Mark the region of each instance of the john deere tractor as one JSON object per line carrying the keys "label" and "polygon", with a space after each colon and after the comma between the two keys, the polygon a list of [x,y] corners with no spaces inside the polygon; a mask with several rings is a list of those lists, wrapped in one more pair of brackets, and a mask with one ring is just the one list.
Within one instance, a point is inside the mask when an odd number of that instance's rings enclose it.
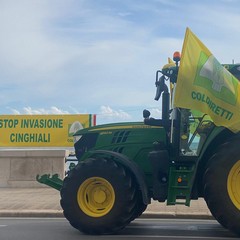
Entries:
{"label": "john deere tractor", "polygon": [[[61,190],[61,204],[65,216],[73,227],[85,233],[92,234],[110,234],[118,232],[143,213],[152,199],[160,202],[164,202],[168,205],[182,204],[189,207],[192,199],[204,198],[213,216],[226,228],[240,235],[240,135],[232,132],[224,127],[216,126],[208,115],[195,113],[192,109],[170,108],[172,99],[171,94],[174,90],[171,86],[177,84],[178,66],[179,56],[175,56],[173,62],[164,66],[162,70],[157,71],[155,84],[157,88],[155,100],[162,98],[162,119],[151,118],[148,110],[143,111],[144,122],[137,122],[101,125],[78,131],[75,135],[76,142],[74,146],[78,164],[70,171],[62,182],[55,176],[44,180],[44,177],[38,180]],[[239,78],[240,65],[235,64],[226,66],[230,72]]]}

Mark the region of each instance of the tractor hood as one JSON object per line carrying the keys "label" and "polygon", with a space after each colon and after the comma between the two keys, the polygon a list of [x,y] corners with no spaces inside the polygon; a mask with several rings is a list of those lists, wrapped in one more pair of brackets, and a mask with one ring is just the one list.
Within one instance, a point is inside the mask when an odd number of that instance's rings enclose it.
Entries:
{"label": "tractor hood", "polygon": [[99,125],[83,129],[77,131],[74,135],[74,136],[78,136],[90,133],[101,133],[107,131],[119,130],[130,129],[134,129],[138,128],[141,129],[156,128],[160,128],[146,125],[142,122],[126,122],[124,123],[115,123]]}
{"label": "tractor hood", "polygon": [[154,126],[150,126],[146,125],[142,122],[127,122],[125,123],[120,123],[108,124],[100,125],[80,130],[74,134],[74,139],[74,145],[76,156],[79,160],[85,157],[88,152],[101,149],[119,152],[123,153],[124,151],[127,156],[130,154],[125,151],[138,152],[142,148],[152,147],[153,142],[160,141],[165,142],[166,138],[166,133],[164,127]]}

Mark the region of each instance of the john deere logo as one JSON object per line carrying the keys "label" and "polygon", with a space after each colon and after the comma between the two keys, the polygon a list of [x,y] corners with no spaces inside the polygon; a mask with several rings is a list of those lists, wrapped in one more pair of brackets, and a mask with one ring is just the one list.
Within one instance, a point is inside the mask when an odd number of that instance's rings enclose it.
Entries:
{"label": "john deere logo", "polygon": [[195,77],[194,84],[202,87],[206,89],[217,98],[228,103],[232,105],[235,105],[237,100],[237,94],[238,80],[221,65],[213,55],[209,56],[208,56],[203,52],[201,52],[198,63],[197,72]]}

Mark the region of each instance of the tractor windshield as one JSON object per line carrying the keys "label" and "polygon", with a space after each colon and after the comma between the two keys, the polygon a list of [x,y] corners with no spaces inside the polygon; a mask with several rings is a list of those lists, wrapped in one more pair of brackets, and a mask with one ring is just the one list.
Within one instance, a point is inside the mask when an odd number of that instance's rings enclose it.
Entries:
{"label": "tractor windshield", "polygon": [[202,147],[204,142],[209,134],[213,128],[214,125],[212,121],[208,115],[204,114],[201,113],[194,110],[184,109],[179,109],[181,118],[180,119],[181,123],[180,124],[180,154],[183,155],[188,155],[197,156],[199,153]]}

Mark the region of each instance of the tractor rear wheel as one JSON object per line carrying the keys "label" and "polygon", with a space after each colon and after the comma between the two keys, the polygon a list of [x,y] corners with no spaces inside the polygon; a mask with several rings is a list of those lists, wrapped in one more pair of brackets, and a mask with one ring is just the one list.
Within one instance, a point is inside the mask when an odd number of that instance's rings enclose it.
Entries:
{"label": "tractor rear wheel", "polygon": [[212,214],[216,219],[221,224],[226,228],[240,235],[240,150],[239,146],[240,138],[239,136],[233,138],[229,141],[221,145],[216,152],[209,161],[208,165],[205,172],[204,179],[204,197],[207,204]]}
{"label": "tractor rear wheel", "polygon": [[94,159],[92,158],[80,163],[74,169],[70,171],[68,175],[64,180],[61,192],[61,205],[63,209],[65,217],[67,218],[72,226],[83,232],[90,234],[109,234],[114,233],[122,229],[132,220],[132,216],[134,215],[137,198],[135,184],[134,180],[126,169],[115,162],[111,160],[103,159]]}

